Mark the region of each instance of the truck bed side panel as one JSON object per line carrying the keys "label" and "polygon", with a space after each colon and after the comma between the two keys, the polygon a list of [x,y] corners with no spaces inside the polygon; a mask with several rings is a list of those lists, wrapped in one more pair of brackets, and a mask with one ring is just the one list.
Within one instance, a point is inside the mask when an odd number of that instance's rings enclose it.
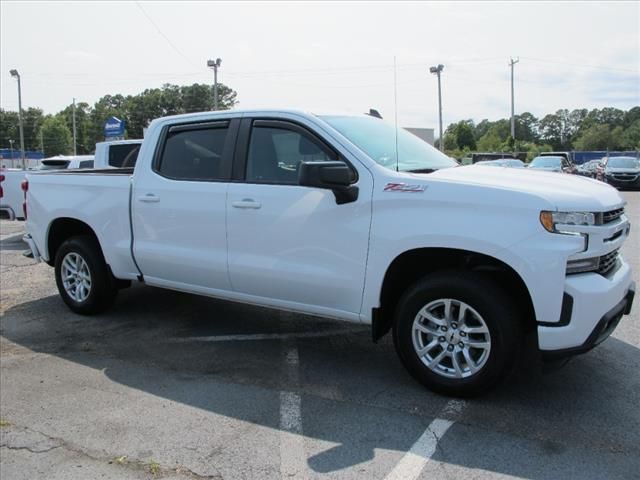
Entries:
{"label": "truck bed side panel", "polygon": [[131,177],[123,172],[114,174],[112,168],[107,175],[98,171],[34,174],[28,175],[29,182],[28,205],[28,231],[34,239],[44,259],[49,261],[49,255],[46,247],[48,234],[53,221],[62,218],[70,218],[79,220],[90,226],[97,236],[106,260],[116,277],[125,279],[136,278],[138,273],[131,255],[131,235],[129,217],[129,201]]}

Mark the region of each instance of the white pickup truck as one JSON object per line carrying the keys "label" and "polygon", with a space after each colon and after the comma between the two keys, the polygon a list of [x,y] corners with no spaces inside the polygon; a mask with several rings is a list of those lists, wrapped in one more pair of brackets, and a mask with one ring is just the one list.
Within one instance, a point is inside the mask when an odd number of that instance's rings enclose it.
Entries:
{"label": "white pickup truck", "polygon": [[563,355],[585,352],[606,338],[631,308],[635,288],[630,268],[618,251],[630,232],[623,199],[613,187],[587,178],[554,173],[475,166],[462,167],[415,136],[370,116],[316,115],[293,111],[227,111],[174,116],[152,121],[134,169],[46,172],[28,175],[26,239],[35,257],[55,267],[55,278],[62,299],[75,313],[94,314],[111,305],[118,290],[134,280],[160,287],[371,325],[374,341],[392,329],[396,351],[412,375],[433,390],[454,395],[476,395],[506,377],[524,349],[524,338],[534,336],[543,355]]}

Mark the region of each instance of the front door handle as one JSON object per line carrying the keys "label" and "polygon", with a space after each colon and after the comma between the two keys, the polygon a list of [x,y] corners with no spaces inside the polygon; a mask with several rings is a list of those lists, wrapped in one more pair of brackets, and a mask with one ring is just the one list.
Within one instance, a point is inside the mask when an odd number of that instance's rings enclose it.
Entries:
{"label": "front door handle", "polygon": [[261,203],[254,200],[252,199],[246,198],[240,201],[236,201],[232,202],[232,206],[235,208],[246,209],[260,209],[261,207]]}
{"label": "front door handle", "polygon": [[160,201],[160,197],[152,193],[148,193],[143,196],[139,196],[137,197],[138,201],[146,203],[156,203]]}

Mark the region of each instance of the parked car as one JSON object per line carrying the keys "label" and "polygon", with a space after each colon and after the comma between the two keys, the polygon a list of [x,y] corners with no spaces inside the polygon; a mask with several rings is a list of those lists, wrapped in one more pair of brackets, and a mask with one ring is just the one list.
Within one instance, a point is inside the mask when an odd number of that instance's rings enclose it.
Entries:
{"label": "parked car", "polygon": [[490,160],[480,161],[476,163],[476,165],[495,166],[500,167],[521,168],[525,168],[525,163],[518,159],[501,159],[499,160]]}
{"label": "parked car", "polygon": [[435,391],[456,395],[478,395],[507,376],[524,348],[524,334],[531,333],[544,356],[562,356],[585,352],[607,338],[631,307],[635,290],[630,267],[619,252],[630,230],[621,193],[601,182],[538,171],[461,166],[412,134],[371,116],[318,116],[304,112],[274,110],[209,112],[154,119],[143,142],[135,168],[104,171],[53,171],[28,174],[26,239],[35,257],[53,266],[58,290],[67,307],[80,314],[95,314],[111,306],[119,288],[133,282],[370,325],[374,342],[391,330],[399,358],[414,377]]}
{"label": "parked car", "polygon": [[640,159],[632,157],[621,156],[619,157],[610,157],[603,159],[602,166],[599,172],[599,178],[609,184],[619,189],[640,189]]}
{"label": "parked car", "polygon": [[540,170],[573,174],[576,173],[576,167],[567,159],[563,156],[537,156],[529,163],[529,169]]}
{"label": "parked car", "polygon": [[576,174],[587,177],[592,178],[596,178],[598,166],[601,164],[602,160],[597,158],[596,160],[592,160],[578,166],[577,167]]}

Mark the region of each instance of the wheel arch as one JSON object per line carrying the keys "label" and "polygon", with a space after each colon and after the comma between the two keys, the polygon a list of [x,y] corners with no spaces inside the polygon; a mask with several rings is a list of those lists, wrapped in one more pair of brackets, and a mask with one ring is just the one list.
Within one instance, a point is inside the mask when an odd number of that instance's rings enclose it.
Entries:
{"label": "wheel arch", "polygon": [[526,284],[522,278],[513,268],[503,261],[492,256],[467,250],[451,248],[416,248],[401,253],[391,262],[385,273],[379,297],[379,307],[372,310],[372,337],[375,342],[385,335],[392,327],[395,311],[399,300],[405,290],[425,275],[444,270],[456,270],[481,272],[507,292],[522,313],[522,321],[524,325],[525,331],[535,331],[535,313],[532,299]]}
{"label": "wheel arch", "polygon": [[69,217],[62,217],[54,220],[50,225],[48,230],[46,246],[48,257],[47,263],[52,266],[54,265],[57,252],[61,245],[70,238],[76,236],[84,235],[92,237],[96,242],[100,250],[100,254],[104,257],[98,237],[93,229],[84,221]]}

